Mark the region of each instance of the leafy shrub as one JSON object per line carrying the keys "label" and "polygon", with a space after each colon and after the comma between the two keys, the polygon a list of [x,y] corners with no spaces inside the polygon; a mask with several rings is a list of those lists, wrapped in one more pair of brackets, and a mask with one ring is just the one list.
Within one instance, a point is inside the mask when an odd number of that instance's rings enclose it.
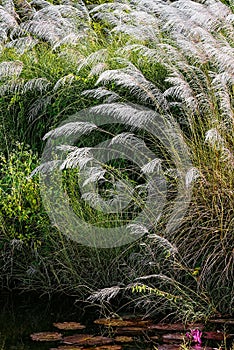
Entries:
{"label": "leafy shrub", "polygon": [[1,200],[0,204],[1,230],[7,240],[15,239],[27,243],[33,242],[40,245],[42,240],[44,240],[49,230],[49,223],[48,218],[42,206],[40,195],[40,191],[38,179],[34,178],[29,178],[30,174],[38,163],[37,155],[32,153],[29,148],[19,143],[15,143],[15,149],[7,157],[2,153],[0,157],[0,194]]}

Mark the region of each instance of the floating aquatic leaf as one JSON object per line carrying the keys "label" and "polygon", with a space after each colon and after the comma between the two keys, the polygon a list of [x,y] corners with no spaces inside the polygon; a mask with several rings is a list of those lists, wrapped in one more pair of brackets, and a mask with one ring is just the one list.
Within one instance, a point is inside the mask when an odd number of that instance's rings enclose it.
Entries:
{"label": "floating aquatic leaf", "polygon": [[213,348],[208,346],[204,346],[204,347],[199,345],[195,345],[191,347],[190,350],[217,350],[217,348]]}
{"label": "floating aquatic leaf", "polygon": [[155,336],[151,336],[150,339],[153,341],[158,341],[160,337],[156,335]]}
{"label": "floating aquatic leaf", "polygon": [[155,329],[156,330],[178,331],[183,331],[195,328],[202,330],[204,327],[204,325],[199,323],[189,324],[185,325],[181,323],[165,324],[167,323],[159,323],[157,324],[153,324],[148,326],[148,329],[153,330]]}
{"label": "floating aquatic leaf", "polygon": [[106,345],[94,347],[82,347],[74,345],[67,345],[63,346],[59,346],[58,348],[52,348],[49,350],[122,350],[122,346],[120,345]]}
{"label": "floating aquatic leaf", "polygon": [[103,345],[105,346],[100,346],[93,348],[86,348],[83,350],[122,350],[122,346],[118,345]]}
{"label": "floating aquatic leaf", "polygon": [[87,346],[96,345],[105,345],[110,344],[114,342],[114,340],[110,338],[101,336],[86,335],[80,334],[75,334],[77,335],[68,336],[63,339],[63,342],[66,344],[75,344]]}
{"label": "floating aquatic leaf", "polygon": [[81,330],[86,328],[85,326],[80,323],[76,322],[64,322],[62,323],[53,323],[53,326],[61,330]]}
{"label": "floating aquatic leaf", "polygon": [[[66,345],[64,346],[60,346],[56,348],[50,348],[50,350],[83,350],[84,348],[79,346],[73,345]],[[87,350],[87,348],[85,349]]]}
{"label": "floating aquatic leaf", "polygon": [[162,337],[163,342],[169,342],[180,341],[184,339],[184,334],[176,333],[169,333],[167,334],[163,334]]}
{"label": "floating aquatic leaf", "polygon": [[130,335],[128,336],[137,335],[142,335],[143,332],[147,331],[147,328],[141,327],[119,327],[121,328],[117,328],[116,333],[116,334],[123,335]]}
{"label": "floating aquatic leaf", "polygon": [[57,332],[40,332],[38,333],[34,333],[30,335],[31,339],[34,341],[57,341],[62,340],[62,334]]}
{"label": "floating aquatic leaf", "polygon": [[157,350],[175,350],[179,349],[177,350],[182,350],[181,346],[180,345],[172,344],[162,344],[164,345],[159,345],[157,346]]}
{"label": "floating aquatic leaf", "polygon": [[204,333],[204,337],[205,339],[220,340],[224,340],[224,338],[230,338],[233,336],[230,334],[224,334],[223,332],[215,331],[209,331],[211,332],[206,332]]}
{"label": "floating aquatic leaf", "polygon": [[87,341],[88,340],[89,340],[95,336],[88,334],[75,334],[73,335],[64,337],[63,340],[64,343],[67,344],[78,344],[83,345],[83,343]]}
{"label": "floating aquatic leaf", "polygon": [[113,319],[105,318],[107,319],[102,318],[104,319],[98,319],[93,322],[96,324],[103,325],[111,327],[132,327],[144,327],[150,324],[152,322],[149,320],[141,320],[135,319],[127,320]]}
{"label": "floating aquatic leaf", "polygon": [[114,340],[119,343],[127,343],[134,342],[134,339],[132,337],[128,336],[116,336]]}

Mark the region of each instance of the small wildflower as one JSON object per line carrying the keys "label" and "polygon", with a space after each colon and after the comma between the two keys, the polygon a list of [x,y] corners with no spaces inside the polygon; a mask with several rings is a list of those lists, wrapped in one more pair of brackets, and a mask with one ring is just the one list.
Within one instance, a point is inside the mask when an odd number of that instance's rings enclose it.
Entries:
{"label": "small wildflower", "polygon": [[202,333],[202,331],[198,329],[191,329],[190,332],[187,332],[186,335],[191,341],[199,345],[201,345],[202,341],[201,339]]}

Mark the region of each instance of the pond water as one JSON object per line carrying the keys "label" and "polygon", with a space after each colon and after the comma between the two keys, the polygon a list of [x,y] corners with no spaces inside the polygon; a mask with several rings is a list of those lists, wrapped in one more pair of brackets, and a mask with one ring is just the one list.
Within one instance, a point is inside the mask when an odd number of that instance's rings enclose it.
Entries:
{"label": "pond water", "polygon": [[48,297],[39,298],[37,295],[18,295],[1,293],[0,308],[0,350],[46,350],[52,347],[53,343],[46,343],[32,342],[30,338],[30,334],[35,332],[48,331],[53,330],[53,322],[69,320],[79,320],[83,312],[78,307],[74,307],[74,299],[62,297],[53,299],[49,301]]}
{"label": "pond water", "polygon": [[[74,298],[62,297],[56,297],[49,301],[48,297],[44,297],[40,298],[35,295],[17,295],[1,292],[0,305],[0,350],[48,350],[51,348],[55,348],[60,344],[57,342],[33,342],[29,335],[36,332],[57,331],[53,326],[53,322],[60,322],[73,321],[80,322],[88,327],[83,331],[74,332],[104,335],[100,333],[100,326],[93,325],[93,320],[99,317],[97,310],[90,305],[86,306],[76,303]],[[149,348],[142,345],[136,344],[129,346],[123,346],[123,350],[132,349],[144,349]],[[68,335],[73,334],[67,330],[64,334]]]}
{"label": "pond water", "polygon": [[[46,342],[32,341],[30,337],[31,333],[44,332],[60,332],[66,336],[77,334],[90,334],[92,335],[112,337],[111,328],[101,326],[94,324],[94,320],[99,319],[100,315],[99,311],[95,305],[77,303],[74,298],[62,296],[54,298],[50,300],[46,297],[39,297],[36,295],[18,295],[0,292],[0,350],[47,350],[56,348],[62,343],[58,342]],[[122,344],[121,349],[126,350],[150,350],[155,348],[147,333],[141,335],[134,337],[134,342],[130,344]],[[52,325],[57,322],[79,322],[86,326],[85,330],[73,331],[60,331]],[[226,343],[226,349],[231,349],[234,338],[234,318],[231,324],[225,330],[231,335],[231,339]],[[205,349],[212,349],[217,348],[220,344],[224,345],[224,340],[216,342],[210,341],[208,342],[210,346]],[[215,332],[209,332],[216,334],[223,330],[220,324]],[[170,350],[178,349],[178,345],[170,345]],[[193,348],[201,350],[206,348],[204,346],[198,347]],[[212,323],[209,330],[215,331]],[[159,324],[152,324],[148,327],[157,326]],[[164,330],[166,336],[168,331]],[[166,346],[161,347],[166,350]]]}

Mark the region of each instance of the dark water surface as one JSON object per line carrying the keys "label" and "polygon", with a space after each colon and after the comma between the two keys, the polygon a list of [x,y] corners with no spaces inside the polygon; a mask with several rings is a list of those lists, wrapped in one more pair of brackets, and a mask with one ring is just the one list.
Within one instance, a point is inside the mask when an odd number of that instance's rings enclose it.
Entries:
{"label": "dark water surface", "polygon": [[[15,349],[20,350],[48,350],[59,342],[50,342],[32,342],[30,338],[30,334],[35,332],[50,331],[57,331],[53,326],[53,322],[74,321],[80,322],[87,324],[89,320],[83,309],[76,304],[75,303],[75,299],[62,296],[51,299],[50,301],[48,297],[40,297],[36,295],[19,295],[3,293],[1,291],[0,308],[0,350],[11,350]],[[90,309],[88,313],[90,319],[96,316],[94,311]]]}
{"label": "dark water surface", "polygon": [[[108,336],[112,337],[113,334],[108,334],[109,330],[93,323],[94,320],[100,317],[100,312],[95,305],[77,302],[75,298],[62,296],[52,298],[44,297],[40,297],[37,295],[28,295],[24,294],[20,295],[0,292],[0,350],[48,350],[51,348],[55,348],[60,345],[59,342],[35,342],[30,339],[30,334],[38,332],[47,332],[55,331],[60,332],[65,335],[70,335],[79,333]],[[122,350],[135,350],[139,349],[150,350],[155,348],[146,336],[136,338],[136,342],[129,345],[124,345]],[[85,325],[86,329],[79,331],[60,331],[52,325],[56,322],[73,322],[71,321],[79,322]],[[234,324],[226,329],[226,332],[233,335],[229,342],[221,349],[232,349],[232,344],[234,336]],[[217,342],[209,341],[210,346],[217,349],[221,343],[224,346],[224,342]],[[217,325],[219,331],[223,331],[223,326]],[[209,330],[214,330],[212,323],[211,325]],[[198,349],[204,349],[203,347]]]}
{"label": "dark water surface", "polygon": [[[91,334],[100,335],[100,328],[93,325],[93,320],[99,317],[97,310],[93,307],[78,303],[75,299],[62,296],[54,298],[50,300],[46,297],[40,297],[36,295],[18,295],[0,292],[0,350],[48,350],[51,348],[56,348],[60,342],[33,342],[30,338],[30,334],[37,332],[52,331],[59,331],[53,327],[53,322],[61,322],[72,321],[81,322],[88,327],[83,331],[75,331],[75,333],[87,333]],[[142,349],[147,348],[142,344],[134,344],[136,345],[123,347],[123,349]],[[65,332],[68,335],[74,333]]]}

